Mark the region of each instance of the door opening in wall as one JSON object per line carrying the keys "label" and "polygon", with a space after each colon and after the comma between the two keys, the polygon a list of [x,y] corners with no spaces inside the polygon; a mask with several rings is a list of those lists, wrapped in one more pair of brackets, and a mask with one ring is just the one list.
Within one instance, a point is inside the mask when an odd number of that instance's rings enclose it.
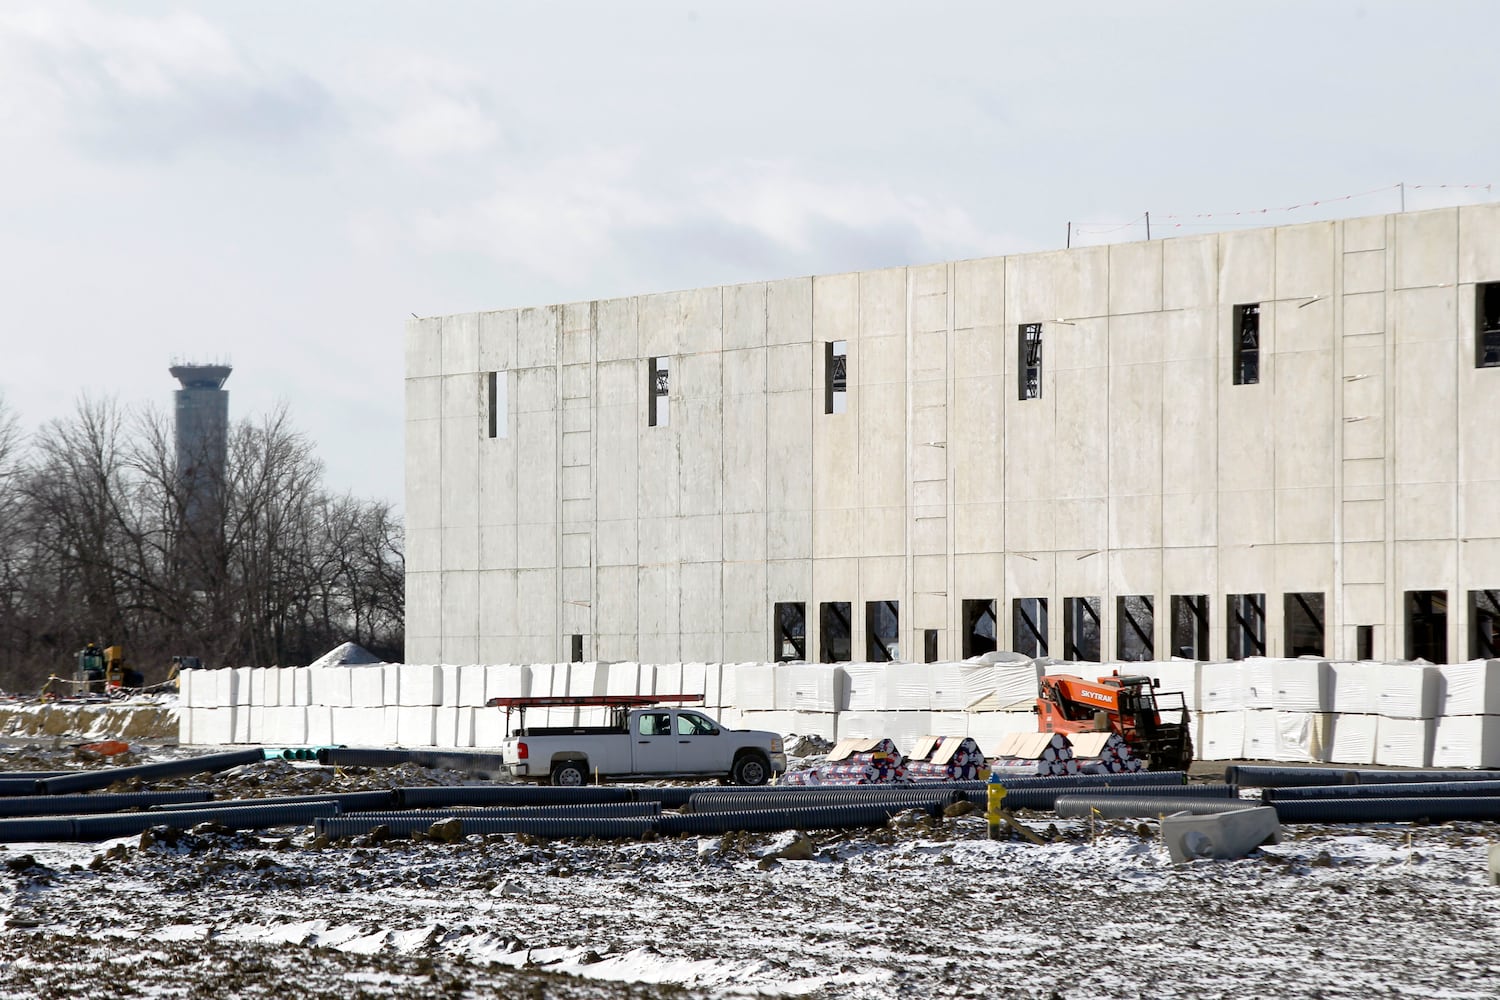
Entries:
{"label": "door opening in wall", "polygon": [[1358,625],[1356,629],[1356,659],[1366,661],[1374,659],[1374,627],[1369,625]]}
{"label": "door opening in wall", "polygon": [[1260,304],[1242,304],[1234,306],[1233,318],[1234,330],[1233,355],[1234,385],[1256,384],[1259,380],[1259,324]]}
{"label": "door opening in wall", "polygon": [[1048,655],[1048,639],[1047,598],[1015,598],[1012,602],[1012,647],[1014,651],[1033,657]]}
{"label": "door opening in wall", "polygon": [[1227,619],[1226,654],[1229,659],[1237,660],[1265,655],[1265,602],[1263,593],[1253,594],[1227,594]]}
{"label": "door opening in wall", "polygon": [[1209,603],[1207,595],[1172,595],[1171,600],[1172,628],[1171,650],[1173,655],[1189,659],[1209,660]]}
{"label": "door opening in wall", "polygon": [[824,376],[825,414],[841,414],[847,411],[847,341],[839,340],[825,343]]}
{"label": "door opening in wall", "polygon": [[505,372],[499,371],[488,372],[486,379],[487,411],[487,436],[492,439],[508,437],[507,414],[508,407]]}
{"label": "door opening in wall", "polygon": [[1468,656],[1472,659],[1500,657],[1500,589],[1469,591],[1470,648]]}
{"label": "door opening in wall", "polygon": [[1096,662],[1101,661],[1101,599],[1097,597],[1065,597],[1064,648],[1064,660]]}
{"label": "door opening in wall", "polygon": [[806,604],[802,602],[776,602],[773,608],[773,657],[776,662],[806,661]]}
{"label": "door opening in wall", "polygon": [[851,661],[852,650],[851,602],[823,602],[820,606],[820,661],[826,663]]}
{"label": "door opening in wall", "polygon": [[649,359],[648,370],[648,426],[668,426],[670,414],[670,359],[665,357],[654,357]]}
{"label": "door opening in wall", "polygon": [[1122,661],[1149,661],[1154,659],[1154,599],[1151,595],[1117,596],[1116,603],[1116,658]]}
{"label": "door opening in wall", "polygon": [[1018,397],[1022,401],[1041,398],[1042,394],[1043,354],[1042,323],[1037,323],[1020,324],[1018,335],[1018,374],[1019,378]]}
{"label": "door opening in wall", "polygon": [[866,603],[866,658],[868,662],[891,662],[900,660],[899,637],[899,601],[874,601]]}
{"label": "door opening in wall", "polygon": [[963,599],[962,608],[964,625],[963,656],[967,658],[995,651],[997,647],[997,602],[993,599]]}
{"label": "door opening in wall", "polygon": [[1500,367],[1500,282],[1476,284],[1476,368]]}
{"label": "door opening in wall", "polygon": [[571,639],[570,662],[577,663],[583,662],[584,658],[584,650],[583,635],[579,634],[572,634],[570,638]]}
{"label": "door opening in wall", "polygon": [[938,629],[925,629],[923,635],[924,663],[936,663],[938,658]]}
{"label": "door opening in wall", "polygon": [[1289,657],[1325,655],[1325,597],[1323,593],[1290,593],[1284,595],[1284,654]]}
{"label": "door opening in wall", "polygon": [[1447,592],[1442,590],[1429,591],[1406,591],[1406,629],[1405,658],[1409,660],[1423,659],[1436,664],[1447,663]]}

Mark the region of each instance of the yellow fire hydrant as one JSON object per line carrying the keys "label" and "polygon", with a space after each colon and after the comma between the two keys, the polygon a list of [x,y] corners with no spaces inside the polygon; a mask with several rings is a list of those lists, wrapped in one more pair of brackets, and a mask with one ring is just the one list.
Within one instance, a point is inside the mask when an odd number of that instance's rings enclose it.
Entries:
{"label": "yellow fire hydrant", "polygon": [[1002,821],[1001,813],[1007,790],[998,780],[998,775],[991,774],[987,788],[987,805],[986,816],[988,824],[989,840],[1000,840],[1000,825]]}

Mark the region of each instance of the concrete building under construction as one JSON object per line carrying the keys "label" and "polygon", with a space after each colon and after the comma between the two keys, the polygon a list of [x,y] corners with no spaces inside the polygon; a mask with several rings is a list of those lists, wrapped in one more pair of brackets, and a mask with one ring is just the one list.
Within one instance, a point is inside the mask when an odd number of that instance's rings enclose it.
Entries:
{"label": "concrete building under construction", "polygon": [[1073,659],[1233,658],[1259,654],[1448,661],[1497,654],[1500,569],[1500,206],[1477,206],[414,320],[407,331],[407,659],[412,662],[695,661],[954,659],[997,647]]}

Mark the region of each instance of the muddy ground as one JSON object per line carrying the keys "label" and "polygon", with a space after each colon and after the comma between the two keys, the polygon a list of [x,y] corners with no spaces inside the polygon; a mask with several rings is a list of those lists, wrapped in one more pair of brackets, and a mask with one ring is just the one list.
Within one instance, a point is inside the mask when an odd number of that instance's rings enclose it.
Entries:
{"label": "muddy ground", "polygon": [[[1405,996],[1456,999],[1500,996],[1500,888],[1487,884],[1486,853],[1494,825],[1287,827],[1285,841],[1240,861],[1171,865],[1151,823],[1057,823],[1042,813],[1026,819],[1051,842],[990,841],[978,814],[933,821],[907,817],[879,831],[667,839],[651,842],[536,842],[512,836],[470,837],[458,843],[356,841],[319,847],[306,827],[260,835],[161,832],[103,844],[10,844],[0,854],[0,998],[38,997],[534,997],[593,998],[714,996],[1116,998]],[[416,769],[332,769],[270,761],[199,781],[229,797],[461,782],[465,775]],[[67,751],[35,748],[4,758],[6,770],[99,765]]]}

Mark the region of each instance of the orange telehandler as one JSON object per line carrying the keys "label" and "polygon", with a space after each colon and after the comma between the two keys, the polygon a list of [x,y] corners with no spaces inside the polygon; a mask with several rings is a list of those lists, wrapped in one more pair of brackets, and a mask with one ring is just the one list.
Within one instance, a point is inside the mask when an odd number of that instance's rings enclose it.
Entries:
{"label": "orange telehandler", "polygon": [[1076,675],[1048,675],[1041,678],[1036,706],[1039,732],[1071,733],[1102,731],[1118,733],[1151,771],[1186,770],[1193,760],[1193,747],[1184,697],[1181,692],[1157,694],[1158,681],[1143,675],[1115,675],[1090,681]]}

